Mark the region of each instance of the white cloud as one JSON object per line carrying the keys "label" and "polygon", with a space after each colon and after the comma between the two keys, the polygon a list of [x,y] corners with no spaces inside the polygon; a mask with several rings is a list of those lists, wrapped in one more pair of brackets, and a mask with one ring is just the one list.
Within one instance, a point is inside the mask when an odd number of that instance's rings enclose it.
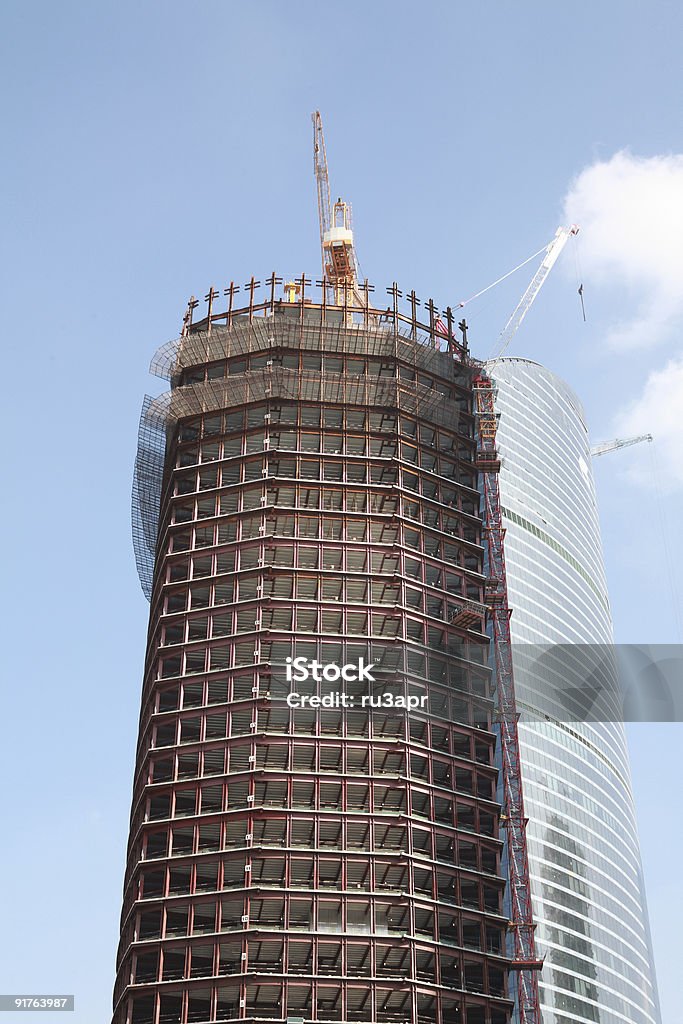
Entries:
{"label": "white cloud", "polygon": [[[622,150],[606,161],[599,161],[585,168],[572,183],[564,202],[565,222],[581,225],[580,255],[587,294],[598,296],[602,286],[608,287],[610,303],[619,307],[612,324],[605,334],[603,343],[622,358],[629,352],[633,365],[634,393],[639,389],[641,395],[623,406],[614,419],[614,435],[622,437],[650,433],[655,437],[654,449],[642,444],[629,458],[631,478],[647,486],[652,486],[651,455],[662,470],[662,486],[669,492],[683,487],[683,244],[683,153],[642,158]],[[655,346],[666,347],[668,363],[644,376],[636,349],[651,363],[650,353]]]}
{"label": "white cloud", "polygon": [[629,309],[622,309],[606,337],[607,344],[621,351],[648,347],[670,338],[683,318],[683,154],[663,155],[642,159],[622,150],[608,160],[595,163],[582,171],[572,184],[564,202],[564,222],[577,223],[581,226],[581,261],[587,288],[604,284],[623,289]]}
{"label": "white cloud", "polygon": [[[634,401],[617,416],[615,423],[617,436],[627,437],[633,435],[650,433],[654,436],[655,452],[655,463],[661,476],[660,483],[664,491],[671,492],[683,486],[683,356],[671,360],[662,369],[651,372],[639,398]],[[632,474],[639,482],[651,486],[651,473],[646,466],[643,453],[639,453]]]}

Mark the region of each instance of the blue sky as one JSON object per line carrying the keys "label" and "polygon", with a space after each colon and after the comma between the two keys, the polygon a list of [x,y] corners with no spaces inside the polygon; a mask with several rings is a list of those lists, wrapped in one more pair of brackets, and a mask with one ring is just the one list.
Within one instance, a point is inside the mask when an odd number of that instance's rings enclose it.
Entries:
{"label": "blue sky", "polygon": [[[0,18],[3,125],[4,415],[11,439],[4,452],[8,496],[4,504],[5,737],[2,747],[6,833],[3,846],[2,991],[75,991],[75,1024],[109,1019],[147,612],[135,573],[129,526],[130,484],[141,395],[161,385],[146,375],[154,348],[176,335],[187,296],[254,275],[318,273],[319,257],[309,113],[323,111],[333,191],[352,201],[360,266],[379,292],[394,280],[445,307],[476,292],[542,246],[566,216],[586,216],[576,246],[571,242],[509,352],[538,359],[567,378],[583,398],[595,440],[648,428],[658,435],[659,490],[645,445],[600,460],[596,467],[615,627],[620,641],[681,642],[673,581],[683,568],[678,522],[683,475],[677,410],[683,400],[680,287],[682,11],[676,2],[527,3],[315,3],[140,2],[97,3],[6,0]],[[681,726],[638,725],[629,734],[664,1022],[677,1024],[681,884],[670,872],[683,832],[675,804]],[[468,309],[474,353],[486,356],[531,276],[529,267]],[[583,280],[589,322],[583,324],[576,289]]]}

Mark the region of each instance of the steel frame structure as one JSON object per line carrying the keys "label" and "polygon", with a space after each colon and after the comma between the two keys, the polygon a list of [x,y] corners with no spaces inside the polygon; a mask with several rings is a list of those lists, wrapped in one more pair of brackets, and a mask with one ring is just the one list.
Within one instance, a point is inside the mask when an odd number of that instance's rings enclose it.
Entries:
{"label": "steel frame structure", "polygon": [[[221,1020],[377,1024],[508,1024],[513,1006],[507,995],[507,958],[494,722],[479,495],[472,370],[464,334],[456,339],[453,315],[391,286],[387,308],[371,307],[368,282],[359,287],[366,305],[329,305],[322,281],[318,303],[304,275],[279,299],[275,273],[263,285],[251,278],[241,306],[234,283],[225,290],[226,308],[217,312],[218,291],[209,289],[205,317],[195,320],[196,300],[190,300],[180,340],[158,352],[153,368],[171,380],[171,392],[146,406],[146,422],[166,431],[166,455],[161,482],[158,527],[113,1019],[114,1024],[203,1024]],[[425,696],[427,706],[411,712],[375,706],[288,708],[284,659],[295,654],[327,664],[352,661],[364,652],[376,667],[376,684],[344,686],[354,700]],[[323,697],[323,685],[312,684],[306,695]],[[141,518],[155,515],[148,501]]]}

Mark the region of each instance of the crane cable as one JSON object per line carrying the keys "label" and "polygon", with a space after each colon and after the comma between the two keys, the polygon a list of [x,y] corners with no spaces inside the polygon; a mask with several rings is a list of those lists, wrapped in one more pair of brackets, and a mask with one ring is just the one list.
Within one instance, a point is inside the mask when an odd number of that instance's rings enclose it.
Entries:
{"label": "crane cable", "polygon": [[584,324],[586,321],[586,316],[584,300],[583,273],[582,273],[579,249],[579,244],[577,235],[573,235],[573,250],[575,274],[577,286],[577,292],[579,296],[581,304],[581,308]]}
{"label": "crane cable", "polygon": [[652,473],[655,483],[656,501],[665,559],[666,563],[669,588],[675,626],[677,634],[677,642],[683,642],[683,628],[681,620],[680,601],[674,570],[671,550],[665,515],[663,497],[663,491],[660,468],[655,449],[655,444],[649,444]]}
{"label": "crane cable", "polygon": [[521,263],[492,283],[467,299],[458,303],[456,308],[462,308],[502,282],[543,253],[547,251],[549,245],[545,245]]}

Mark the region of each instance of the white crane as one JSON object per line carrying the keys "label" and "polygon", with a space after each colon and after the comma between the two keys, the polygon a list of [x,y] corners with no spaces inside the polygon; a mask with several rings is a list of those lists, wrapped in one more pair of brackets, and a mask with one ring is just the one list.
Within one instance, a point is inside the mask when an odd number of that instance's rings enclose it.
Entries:
{"label": "white crane", "polygon": [[598,444],[591,448],[591,456],[597,457],[619,449],[643,442],[652,442],[654,437],[650,434],[646,434],[624,439],[616,439]]}
{"label": "white crane", "polygon": [[576,224],[568,227],[560,227],[551,241],[547,246],[540,266],[502,331],[500,336],[497,350],[491,358],[493,365],[503,356],[512,339],[525,317],[569,238],[578,234],[579,228]]}

